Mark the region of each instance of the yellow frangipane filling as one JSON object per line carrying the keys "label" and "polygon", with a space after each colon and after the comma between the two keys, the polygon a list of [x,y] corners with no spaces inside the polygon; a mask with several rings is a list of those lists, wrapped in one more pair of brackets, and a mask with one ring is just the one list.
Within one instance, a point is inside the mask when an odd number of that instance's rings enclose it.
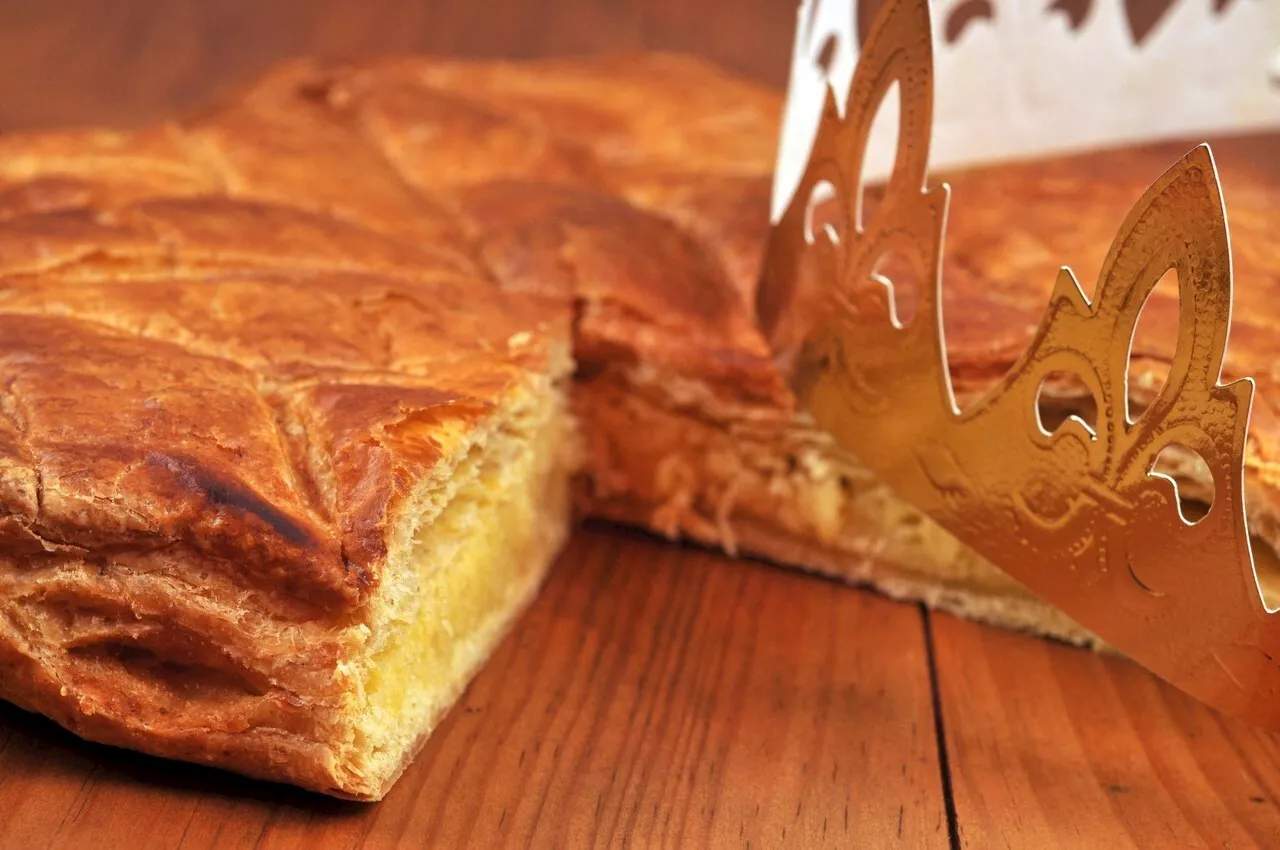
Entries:
{"label": "yellow frangipane filling", "polygon": [[389,631],[372,658],[365,682],[366,705],[359,725],[370,756],[394,758],[427,732],[458,694],[500,634],[504,624],[541,575],[541,570],[565,532],[569,479],[563,444],[569,437],[564,416],[550,404],[536,416],[532,435],[501,433],[491,436],[479,466],[434,520],[420,528],[399,568],[418,586],[402,588],[413,594],[414,604],[384,626]]}

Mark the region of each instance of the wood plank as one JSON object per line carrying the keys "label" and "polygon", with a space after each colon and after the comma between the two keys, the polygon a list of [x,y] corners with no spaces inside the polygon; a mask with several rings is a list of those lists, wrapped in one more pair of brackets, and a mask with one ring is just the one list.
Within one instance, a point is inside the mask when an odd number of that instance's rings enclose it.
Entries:
{"label": "wood plank", "polygon": [[1124,659],[1102,656],[1056,643],[976,625],[944,615],[931,615],[935,662],[959,836],[964,847],[1280,847],[1280,738],[1218,714]]}
{"label": "wood plank", "polygon": [[197,107],[220,89],[244,82],[282,59],[306,54],[341,58],[408,52],[482,56],[536,57],[651,48],[702,54],[737,72],[781,86],[786,81],[796,4],[771,0],[624,0],[617,2],[493,0],[483,3],[426,3],[414,0],[174,0],[160,3],[131,0],[61,0],[55,5],[40,3],[0,3],[0,128],[104,123],[133,125],[170,117],[174,110]]}
{"label": "wood plank", "polygon": [[[781,87],[787,79],[797,3],[789,0],[616,0],[607,3],[576,0],[490,0],[484,3],[425,3],[418,0],[249,0],[64,0],[54,3],[0,3],[0,128],[41,127],[88,123],[137,124],[168,117],[173,110],[195,107],[221,88],[243,82],[279,60],[308,53],[342,58],[380,53],[428,52],[478,56],[548,56],[643,48],[684,51],[706,56],[730,69]],[[1150,26],[1170,0],[1128,0],[1129,11],[1138,28]],[[859,11],[865,29],[880,0],[862,0]],[[1086,7],[1091,0],[1071,0],[1072,7]]]}
{"label": "wood plank", "polygon": [[130,847],[383,847],[405,842],[430,846],[581,845],[946,847],[948,843],[922,618],[918,609],[818,580],[616,531],[595,529],[578,533],[539,598],[386,801],[372,806],[326,800],[289,789],[79,742],[46,722],[5,706],[0,713],[0,846],[109,846],[128,839]]}

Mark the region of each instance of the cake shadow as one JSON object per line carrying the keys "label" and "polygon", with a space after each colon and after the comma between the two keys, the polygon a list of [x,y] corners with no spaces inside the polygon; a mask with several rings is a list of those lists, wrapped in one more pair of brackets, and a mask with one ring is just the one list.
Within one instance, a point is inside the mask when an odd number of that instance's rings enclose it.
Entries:
{"label": "cake shadow", "polygon": [[104,786],[126,786],[141,792],[153,791],[221,800],[236,806],[294,810],[311,819],[336,820],[357,817],[368,811],[369,804],[333,798],[287,785],[248,778],[216,768],[166,759],[81,739],[45,717],[0,701],[0,794],[7,784],[26,785],[68,775],[84,775],[84,790],[92,781],[100,792]]}

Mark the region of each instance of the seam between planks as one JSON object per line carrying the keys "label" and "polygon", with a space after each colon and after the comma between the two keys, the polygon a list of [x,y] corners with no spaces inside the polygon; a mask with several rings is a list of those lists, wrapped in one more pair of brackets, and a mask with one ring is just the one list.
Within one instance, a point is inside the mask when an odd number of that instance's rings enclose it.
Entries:
{"label": "seam between planks", "polygon": [[923,627],[931,693],[938,762],[946,816],[950,850],[960,850],[961,845],[958,827],[958,819],[953,790],[935,652],[934,636],[932,631],[931,614],[924,604],[918,604]]}

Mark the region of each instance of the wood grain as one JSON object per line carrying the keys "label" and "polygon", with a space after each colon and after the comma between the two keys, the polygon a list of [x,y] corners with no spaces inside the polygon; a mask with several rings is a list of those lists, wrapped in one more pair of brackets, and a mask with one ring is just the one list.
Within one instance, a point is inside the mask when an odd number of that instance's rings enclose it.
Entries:
{"label": "wood grain", "polygon": [[[479,56],[535,57],[633,49],[674,50],[701,54],[736,72],[782,87],[787,78],[798,0],[486,0],[270,0],[56,0],[0,0],[0,129],[89,124],[138,125],[198,105],[220,89],[246,81],[282,59],[305,54],[339,58],[387,53],[418,52]],[[1144,32],[1160,17],[1170,0],[1127,0],[1130,19]],[[880,0],[863,0],[858,10],[864,32]],[[1072,0],[1072,8],[1087,11],[1088,0]]]}
{"label": "wood grain", "polygon": [[942,614],[931,618],[941,710],[961,845],[973,847],[1280,847],[1280,739],[1217,714],[1128,661],[972,624]]}
{"label": "wood grain", "polygon": [[0,5],[0,128],[35,127],[90,123],[138,125],[199,104],[219,89],[248,80],[283,58],[307,54],[343,58],[373,54],[415,52],[481,56],[531,57],[646,48],[700,53],[740,73],[780,85],[786,80],[795,16],[791,0],[704,0],[698,3],[595,0],[490,0],[481,4],[459,0],[211,0],[60,0],[54,3],[7,1]]}
{"label": "wood grain", "polygon": [[819,580],[610,530],[592,529],[578,534],[554,570],[545,590],[388,798],[379,805],[348,804],[77,741],[45,722],[10,708],[0,709],[0,835],[2,846],[79,848],[128,837],[136,847],[305,847],[468,846],[947,847],[948,841],[922,617],[919,609]]}

